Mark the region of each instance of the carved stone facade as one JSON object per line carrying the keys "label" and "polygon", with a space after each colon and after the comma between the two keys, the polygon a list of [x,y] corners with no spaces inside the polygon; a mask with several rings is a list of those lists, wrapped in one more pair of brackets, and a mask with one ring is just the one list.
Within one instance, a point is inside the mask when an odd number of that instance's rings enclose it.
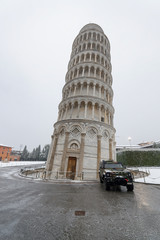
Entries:
{"label": "carved stone facade", "polygon": [[112,105],[113,95],[110,56],[110,44],[108,39],[104,33],[101,27],[95,24],[88,24],[83,27],[73,43],[71,57],[68,65],[68,69],[65,80],[66,82],[62,91],[62,100],[59,105],[58,121],[55,123],[50,150],[48,156],[46,169],[49,171],[60,171],[65,175],[67,171],[71,169],[71,165],[73,164],[72,169],[74,168],[74,179],[76,179],[80,176],[82,172],[95,172],[94,178],[96,178],[100,160],[116,160],[115,149],[115,130],[113,124],[114,109]]}

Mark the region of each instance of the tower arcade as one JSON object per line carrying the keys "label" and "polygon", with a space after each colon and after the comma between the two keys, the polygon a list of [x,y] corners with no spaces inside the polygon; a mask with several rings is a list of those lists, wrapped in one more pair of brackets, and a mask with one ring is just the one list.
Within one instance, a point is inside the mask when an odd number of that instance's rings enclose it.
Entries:
{"label": "tower arcade", "polygon": [[54,171],[54,172],[58,171],[68,178],[77,179],[81,177],[82,172],[86,174],[92,173],[92,177],[96,179],[100,160],[115,160],[115,129],[113,125],[114,109],[112,105],[113,100],[112,77],[111,72],[112,68],[110,60],[110,44],[108,39],[104,33],[101,27],[96,24],[86,24],[81,30],[75,39],[72,46],[72,50],[65,79],[65,84],[62,91],[62,100],[59,105],[58,121],[54,125],[54,130],[50,150],[48,156],[46,168],[49,172]]}

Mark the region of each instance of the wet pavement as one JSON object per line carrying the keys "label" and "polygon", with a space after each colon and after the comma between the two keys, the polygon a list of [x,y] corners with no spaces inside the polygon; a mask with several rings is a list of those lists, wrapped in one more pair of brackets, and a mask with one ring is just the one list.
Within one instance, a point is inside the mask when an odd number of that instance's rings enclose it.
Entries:
{"label": "wet pavement", "polygon": [[130,240],[134,239],[143,240],[143,239],[156,240],[160,240],[160,209],[159,205],[160,197],[160,186],[135,183],[135,188],[134,192],[127,192],[125,187],[109,191],[105,191],[105,187],[98,182],[90,183],[78,183],[74,184],[68,183],[59,183],[47,182],[38,180],[26,179],[18,176],[17,172],[20,167],[11,167],[9,168],[0,168],[0,240],[82,240],[88,240],[93,239],[104,240],[102,239],[111,240]]}

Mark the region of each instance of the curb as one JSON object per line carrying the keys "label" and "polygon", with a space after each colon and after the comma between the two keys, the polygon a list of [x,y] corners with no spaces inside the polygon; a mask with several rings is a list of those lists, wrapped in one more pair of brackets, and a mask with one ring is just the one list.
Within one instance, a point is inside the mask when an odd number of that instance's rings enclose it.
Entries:
{"label": "curb", "polygon": [[37,180],[45,182],[58,183],[74,184],[78,184],[91,183],[99,183],[99,181],[97,180],[83,180],[85,181],[81,180],[83,181],[71,180],[65,180],[67,179],[63,180],[65,179],[60,180],[62,179],[57,180],[51,179],[46,179],[38,178],[30,177],[23,175],[19,173],[18,175],[21,177],[28,179]]}
{"label": "curb", "polygon": [[155,185],[153,186],[157,185],[160,186],[160,184],[152,183],[139,182],[133,182],[135,183],[147,185]]}

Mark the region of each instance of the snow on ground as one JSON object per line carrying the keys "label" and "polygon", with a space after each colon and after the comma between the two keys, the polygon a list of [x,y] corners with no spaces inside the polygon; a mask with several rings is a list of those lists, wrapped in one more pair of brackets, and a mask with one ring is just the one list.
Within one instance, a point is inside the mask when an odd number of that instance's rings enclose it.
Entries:
{"label": "snow on ground", "polygon": [[152,184],[160,184],[160,167],[138,167],[140,168],[136,168],[139,169],[141,171],[143,171],[148,173],[150,174],[146,177],[139,178],[135,179],[135,182],[149,183]]}
{"label": "snow on ground", "polygon": [[[147,183],[156,184],[160,184],[160,167],[141,167],[137,168],[133,168],[131,169],[135,169],[149,173],[150,174],[146,177],[138,178],[133,181],[138,182]],[[43,165],[46,163],[43,161],[19,161],[15,162],[0,162],[0,167],[19,166],[24,165],[28,166],[26,165],[36,165],[40,164]]]}
{"label": "snow on ground", "polygon": [[5,167],[14,166],[29,165],[33,165],[31,164],[35,165],[40,164],[44,165],[46,163],[43,161],[16,161],[18,162],[11,161],[13,162],[9,161],[11,162],[0,162],[0,167]]}

